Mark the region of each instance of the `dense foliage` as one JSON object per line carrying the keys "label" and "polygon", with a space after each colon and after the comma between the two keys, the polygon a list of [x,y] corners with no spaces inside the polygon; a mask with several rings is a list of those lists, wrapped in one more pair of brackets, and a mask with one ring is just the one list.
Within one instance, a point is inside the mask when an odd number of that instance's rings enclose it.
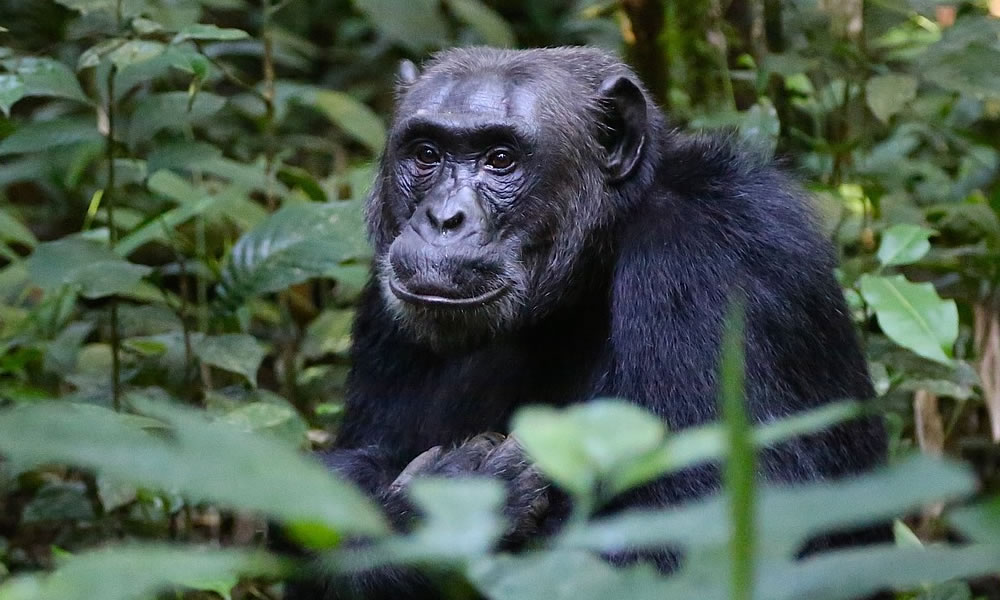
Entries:
{"label": "dense foliage", "polygon": [[[281,581],[307,563],[265,552],[266,522],[283,523],[296,542],[321,552],[318,568],[336,572],[390,562],[427,564],[461,598],[670,598],[845,599],[893,585],[903,598],[1000,598],[1000,492],[1000,2],[765,0],[516,0],[0,0],[0,540],[0,600],[146,599],[170,588],[178,597],[281,598]],[[455,44],[529,45],[592,44],[620,51],[631,60],[677,125],[731,131],[762,152],[775,153],[808,184],[843,261],[839,276],[862,335],[894,447],[889,469],[846,483],[771,490],[753,482],[754,448],[858,414],[850,402],[757,429],[747,427],[741,406],[738,318],[727,345],[725,425],[668,434],[656,420],[626,404],[604,401],[564,411],[532,408],[517,415],[515,429],[544,472],[575,499],[576,514],[564,533],[532,552],[514,556],[494,553],[501,489],[491,481],[417,481],[412,492],[426,519],[407,536],[391,535],[379,512],[350,485],[332,478],[301,451],[330,443],[341,409],[352,308],[369,268],[361,207],[384,136],[397,60]],[[661,474],[725,456],[726,493],[683,508],[591,518],[610,496]],[[795,561],[795,552],[812,536],[831,529],[895,518],[897,544]],[[615,571],[592,553],[667,545],[685,549],[683,572],[665,579],[643,564]],[[352,534],[375,538],[364,550],[338,544]]]}

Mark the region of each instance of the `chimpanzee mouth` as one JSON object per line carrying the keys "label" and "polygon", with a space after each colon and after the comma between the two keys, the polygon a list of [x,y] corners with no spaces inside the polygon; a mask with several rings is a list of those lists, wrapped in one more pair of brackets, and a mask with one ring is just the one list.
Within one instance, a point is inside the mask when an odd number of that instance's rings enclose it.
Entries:
{"label": "chimpanzee mouth", "polygon": [[437,308],[470,308],[484,305],[497,299],[506,294],[511,287],[507,284],[503,284],[472,297],[452,297],[441,295],[415,293],[407,289],[393,277],[388,282],[389,289],[397,298],[405,302],[421,306]]}

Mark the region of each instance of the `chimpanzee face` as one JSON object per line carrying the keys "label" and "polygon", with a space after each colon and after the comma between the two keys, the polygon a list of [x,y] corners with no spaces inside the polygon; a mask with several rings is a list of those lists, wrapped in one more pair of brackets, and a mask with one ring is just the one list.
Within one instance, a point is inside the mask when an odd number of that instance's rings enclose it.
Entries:
{"label": "chimpanzee face", "polygon": [[418,78],[415,70],[398,108],[368,215],[389,232],[378,246],[378,274],[386,304],[415,336],[441,347],[460,346],[511,330],[539,313],[540,296],[555,296],[543,290],[545,281],[567,286],[566,262],[579,252],[586,232],[602,208],[608,182],[622,171],[609,169],[622,119],[607,120],[615,105],[601,105],[598,89],[587,102],[559,97],[560,83],[549,73],[521,69],[507,73],[429,72]]}

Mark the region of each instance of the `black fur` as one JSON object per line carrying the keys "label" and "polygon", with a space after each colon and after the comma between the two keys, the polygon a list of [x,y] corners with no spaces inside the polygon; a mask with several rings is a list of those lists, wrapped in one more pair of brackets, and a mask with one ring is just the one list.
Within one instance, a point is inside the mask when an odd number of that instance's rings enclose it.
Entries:
{"label": "black fur", "polygon": [[[363,296],[354,329],[353,368],[345,420],[327,464],[382,500],[396,523],[404,528],[410,514],[393,481],[414,457],[438,445],[434,459],[466,452],[463,442],[484,432],[506,432],[511,414],[526,403],[565,405],[604,396],[624,397],[655,412],[675,431],[717,418],[716,374],[720,333],[728,298],[738,289],[746,299],[746,390],[753,421],[764,422],[839,399],[874,395],[840,289],[831,274],[836,262],[830,244],[819,232],[802,192],[772,166],[724,138],[686,135],[670,129],[645,93],[625,100],[644,129],[631,143],[640,159],[630,172],[608,158],[608,139],[622,123],[607,116],[616,100],[598,95],[603,83],[618,77],[634,83],[636,77],[614,57],[592,49],[520,50],[458,49],[440,54],[418,78],[403,81],[397,123],[429,105],[438,106],[485,79],[534,96],[540,135],[522,197],[501,215],[519,237],[520,248],[540,247],[517,258],[524,267],[516,305],[491,315],[495,322],[473,335],[436,335],[432,328],[449,326],[405,313],[385,289],[386,272],[377,272]],[[762,459],[762,473],[774,482],[822,479],[868,470],[882,461],[887,447],[880,422],[858,421],[766,451]],[[387,570],[335,582],[306,584],[289,592],[294,600],[314,600],[352,597],[408,599],[436,597],[428,581],[414,572]],[[368,210],[378,259],[382,259],[414,210],[395,170],[400,159],[390,141]],[[619,504],[667,505],[718,489],[716,468],[705,465],[644,487],[623,498]],[[536,480],[526,486],[512,485],[513,514],[538,487]],[[497,472],[478,458],[468,472]],[[462,318],[490,318],[483,312]],[[522,468],[506,476],[513,483]]]}

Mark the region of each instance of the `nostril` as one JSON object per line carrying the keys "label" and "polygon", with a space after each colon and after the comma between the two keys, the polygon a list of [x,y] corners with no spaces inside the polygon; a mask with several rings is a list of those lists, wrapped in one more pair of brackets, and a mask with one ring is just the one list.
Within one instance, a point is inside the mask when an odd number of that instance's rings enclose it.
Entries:
{"label": "nostril", "polygon": [[460,211],[445,220],[442,224],[442,228],[447,231],[456,229],[461,226],[465,219],[465,213]]}

